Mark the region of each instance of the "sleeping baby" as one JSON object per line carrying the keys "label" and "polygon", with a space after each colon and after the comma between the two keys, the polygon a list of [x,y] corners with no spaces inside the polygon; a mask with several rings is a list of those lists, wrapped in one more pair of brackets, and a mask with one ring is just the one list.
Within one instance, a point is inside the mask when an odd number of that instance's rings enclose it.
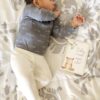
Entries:
{"label": "sleeping baby", "polygon": [[53,27],[53,23],[56,18],[60,15],[60,11],[57,8],[56,4],[54,0],[26,0],[26,4],[27,4],[24,9],[21,19],[18,32],[15,43],[15,48],[12,55],[11,60],[11,65],[16,77],[18,86],[21,91],[23,94],[27,99],[28,100],[40,100],[40,98],[38,94],[38,89],[42,88],[43,87],[49,83],[52,77],[49,67],[49,66],[44,57],[45,56],[43,56],[46,50],[49,45],[49,41],[52,31]]}
{"label": "sleeping baby", "polygon": [[[66,27],[66,31],[65,29],[64,31],[62,27],[63,32],[57,31],[59,30],[58,25],[56,22],[57,21],[59,21],[55,19],[60,15],[60,11],[58,9],[54,0],[26,0],[27,5],[25,6],[21,19],[18,32],[15,43],[15,48],[12,55],[11,60],[11,65],[16,77],[18,86],[19,88],[23,94],[27,99],[28,100],[40,100],[39,94],[38,93],[38,89],[40,89],[47,85],[50,81],[52,79],[52,75],[50,71],[49,66],[44,56],[45,53],[47,48],[48,48],[50,39],[50,36],[52,36],[56,39],[57,38],[61,38],[67,36],[67,31],[74,31],[74,29],[81,25],[84,21],[82,16],[80,15],[75,16],[70,23],[70,25]],[[55,24],[54,23],[55,20]],[[60,33],[62,34],[59,34]]]}

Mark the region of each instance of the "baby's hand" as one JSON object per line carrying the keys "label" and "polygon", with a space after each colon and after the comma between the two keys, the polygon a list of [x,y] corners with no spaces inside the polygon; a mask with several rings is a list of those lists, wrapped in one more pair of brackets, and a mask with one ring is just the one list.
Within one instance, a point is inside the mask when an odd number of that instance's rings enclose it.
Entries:
{"label": "baby's hand", "polygon": [[58,17],[60,16],[61,12],[61,11],[57,9],[57,10],[54,11],[55,16]]}
{"label": "baby's hand", "polygon": [[74,16],[71,22],[72,27],[76,28],[77,27],[82,25],[83,23],[84,25],[85,19],[82,15],[78,14],[75,16]]}

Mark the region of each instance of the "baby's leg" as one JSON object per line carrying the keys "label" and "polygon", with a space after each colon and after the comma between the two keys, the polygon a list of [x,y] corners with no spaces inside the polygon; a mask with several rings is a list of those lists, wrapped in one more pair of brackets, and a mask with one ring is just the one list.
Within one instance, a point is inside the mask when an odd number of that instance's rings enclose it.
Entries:
{"label": "baby's leg", "polygon": [[47,85],[48,85],[52,78],[52,75],[48,64],[44,56],[36,55],[35,56],[35,64],[36,66],[35,71],[34,75],[35,73],[35,77],[37,81],[37,85],[38,89],[39,89]]}
{"label": "baby's leg", "polygon": [[11,58],[11,65],[16,77],[19,89],[20,89],[23,94],[27,99],[28,100],[40,100],[39,93],[38,95],[38,90],[36,86],[36,82],[35,82],[33,73],[31,68],[33,65],[29,59],[25,56],[25,53],[24,55],[20,53],[14,53]]}

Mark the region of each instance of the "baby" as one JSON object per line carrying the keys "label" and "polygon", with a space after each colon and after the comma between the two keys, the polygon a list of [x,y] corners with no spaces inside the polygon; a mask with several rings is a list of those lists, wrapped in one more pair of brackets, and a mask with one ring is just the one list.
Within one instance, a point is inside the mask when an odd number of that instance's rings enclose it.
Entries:
{"label": "baby", "polygon": [[21,91],[23,94],[27,99],[28,100],[40,100],[40,98],[38,94],[38,89],[42,88],[43,87],[49,83],[52,77],[48,64],[43,56],[49,44],[49,40],[52,32],[53,26],[53,22],[60,14],[60,12],[57,8],[56,4],[54,0],[26,0],[26,4],[27,4],[24,9],[21,19],[19,27],[18,35],[17,35],[15,43],[15,48],[11,57],[11,65],[16,77],[18,86]]}

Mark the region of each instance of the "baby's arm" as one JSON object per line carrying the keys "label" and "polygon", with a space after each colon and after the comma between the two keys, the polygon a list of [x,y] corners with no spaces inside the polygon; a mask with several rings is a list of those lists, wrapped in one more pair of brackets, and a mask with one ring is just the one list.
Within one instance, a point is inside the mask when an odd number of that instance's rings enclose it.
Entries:
{"label": "baby's arm", "polygon": [[76,28],[82,25],[83,23],[84,25],[85,19],[82,15],[78,14],[75,16],[74,16],[70,22],[64,25],[63,26],[63,22],[62,24],[60,18],[58,18],[58,19],[54,21],[54,25],[52,33],[52,36],[56,38],[64,38],[74,33]]}
{"label": "baby's arm", "polygon": [[72,33],[76,30],[69,24],[71,23],[65,24],[63,25],[61,22],[60,18],[59,18],[55,20],[54,23],[53,29],[52,32],[52,36],[55,38],[64,38],[72,34],[74,34]]}

